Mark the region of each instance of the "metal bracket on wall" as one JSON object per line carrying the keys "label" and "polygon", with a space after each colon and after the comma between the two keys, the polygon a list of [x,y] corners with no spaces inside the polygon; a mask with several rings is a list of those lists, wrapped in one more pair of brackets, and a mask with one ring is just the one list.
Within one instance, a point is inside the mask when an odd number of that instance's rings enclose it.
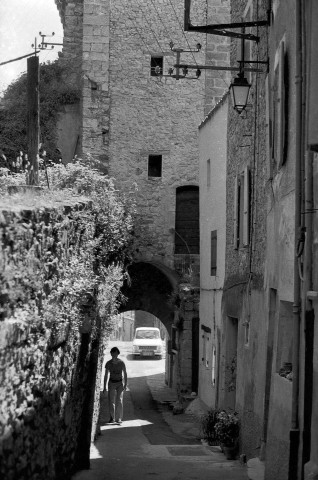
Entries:
{"label": "metal bracket on wall", "polygon": [[190,16],[191,0],[185,0],[184,13],[184,30],[189,32],[193,31],[203,33],[238,38],[257,42],[261,39],[259,36],[248,33],[233,32],[226,29],[257,27],[266,26],[270,26],[270,11],[267,12],[267,19],[265,20],[244,22],[227,23],[210,25],[192,25],[190,21]]}

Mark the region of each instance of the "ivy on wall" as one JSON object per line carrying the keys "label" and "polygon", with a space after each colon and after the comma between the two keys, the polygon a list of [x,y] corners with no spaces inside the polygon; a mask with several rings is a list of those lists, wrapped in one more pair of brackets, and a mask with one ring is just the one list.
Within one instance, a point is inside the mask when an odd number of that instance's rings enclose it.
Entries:
{"label": "ivy on wall", "polygon": [[[125,265],[130,262],[131,254],[134,206],[133,192],[121,193],[115,190],[113,181],[82,162],[65,166],[58,165],[49,169],[50,191],[45,190],[37,195],[17,195],[2,199],[0,214],[0,337],[1,388],[0,395],[0,474],[1,478],[66,479],[76,467],[81,441],[83,418],[87,417],[87,393],[93,385],[90,373],[94,355],[102,349],[102,341],[112,328],[111,319],[120,298],[120,290],[125,274]],[[3,184],[12,177],[3,175]],[[16,176],[16,183],[23,179]]]}

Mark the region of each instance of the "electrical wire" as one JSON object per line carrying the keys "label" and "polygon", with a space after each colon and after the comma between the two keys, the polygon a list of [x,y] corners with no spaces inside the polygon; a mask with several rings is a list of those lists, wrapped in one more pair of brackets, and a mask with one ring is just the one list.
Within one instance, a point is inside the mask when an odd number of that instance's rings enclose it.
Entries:
{"label": "electrical wire", "polygon": [[[137,27],[135,22],[131,16],[127,13],[127,11],[124,12],[118,8],[113,5],[113,8],[118,12],[121,14],[125,14],[126,16],[130,21],[132,26],[135,30],[137,34],[146,48],[147,52],[148,52],[149,56],[152,56],[152,53],[149,46],[142,35]],[[154,85],[159,85],[158,80],[161,77],[150,77],[150,79]]]}
{"label": "electrical wire", "polygon": [[153,29],[151,25],[151,23],[147,17],[144,13],[143,9],[139,3],[138,0],[135,0],[136,4],[139,5],[139,6],[141,13],[145,20],[147,25],[153,34],[154,38],[158,45],[160,50],[164,54],[163,50],[160,44],[155,31]]}
{"label": "electrical wire", "polygon": [[[153,55],[148,44],[145,39],[140,32],[139,28],[137,26],[135,21],[127,11],[122,10],[113,4],[113,8],[119,13],[126,16],[129,19],[132,26],[141,40],[150,56]],[[173,85],[165,83],[167,82],[158,81],[159,79],[162,80],[161,77],[151,77],[152,83],[156,85],[159,88],[166,88],[173,89],[176,87]],[[167,56],[165,56],[168,66],[174,67],[174,63],[170,65],[170,58]],[[222,76],[220,71],[220,78],[224,83],[228,90],[229,86],[226,82]],[[206,98],[206,94],[196,91],[195,94],[200,96]],[[190,90],[195,90],[197,87],[193,84],[188,86],[192,89]],[[167,76],[166,78],[170,79]],[[182,82],[182,78],[180,81]]]}
{"label": "electrical wire", "polygon": [[152,1],[154,0],[150,0],[150,1],[154,8],[157,14],[159,19],[163,26],[167,34],[168,34],[167,37],[171,39],[169,40],[172,41],[172,36],[171,36],[169,31],[168,30],[168,29],[165,24],[161,18],[161,17],[158,10],[157,9],[154,2]]}
{"label": "electrical wire", "polygon": [[168,0],[173,10],[175,16],[180,27],[182,34],[184,37],[186,41],[193,58],[196,65],[198,65],[196,61],[196,60],[187,38],[184,32],[183,27],[178,16],[174,6],[171,0]]}
{"label": "electrical wire", "polygon": [[150,48],[149,46],[146,42],[144,38],[140,33],[139,29],[137,28],[136,24],[130,15],[125,11],[121,10],[113,5],[113,8],[118,12],[122,14],[125,14],[126,16],[130,21],[137,34],[146,48],[149,54],[150,56],[151,54]]}

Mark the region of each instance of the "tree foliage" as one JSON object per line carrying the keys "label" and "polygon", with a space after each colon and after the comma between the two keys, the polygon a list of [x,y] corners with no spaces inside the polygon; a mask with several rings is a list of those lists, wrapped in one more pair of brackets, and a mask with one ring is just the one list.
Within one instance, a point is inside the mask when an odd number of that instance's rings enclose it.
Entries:
{"label": "tree foliage", "polygon": [[[70,86],[65,80],[67,73],[63,67],[57,61],[50,63],[43,63],[40,67],[40,140],[47,153],[48,158],[54,161],[58,161],[60,154],[57,148],[57,122],[58,114],[63,105],[75,103],[79,101],[79,92],[74,86]],[[5,92],[0,105],[0,153],[6,157],[6,161],[2,156],[1,166],[14,170],[13,166],[20,151],[27,152],[27,131],[26,127],[27,117],[27,75],[25,72],[15,81],[11,83]]]}

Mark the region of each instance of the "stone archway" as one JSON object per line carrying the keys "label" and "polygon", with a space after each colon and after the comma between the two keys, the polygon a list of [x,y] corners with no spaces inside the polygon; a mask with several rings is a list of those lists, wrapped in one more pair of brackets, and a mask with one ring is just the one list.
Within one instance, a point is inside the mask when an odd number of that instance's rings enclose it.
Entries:
{"label": "stone archway", "polygon": [[157,266],[150,263],[142,262],[137,262],[128,267],[129,278],[125,282],[121,291],[127,300],[119,309],[119,312],[134,310],[142,310],[150,313],[156,316],[165,326],[169,333],[174,320],[174,308],[171,300],[171,296],[175,289],[176,284],[172,275],[168,275]]}

